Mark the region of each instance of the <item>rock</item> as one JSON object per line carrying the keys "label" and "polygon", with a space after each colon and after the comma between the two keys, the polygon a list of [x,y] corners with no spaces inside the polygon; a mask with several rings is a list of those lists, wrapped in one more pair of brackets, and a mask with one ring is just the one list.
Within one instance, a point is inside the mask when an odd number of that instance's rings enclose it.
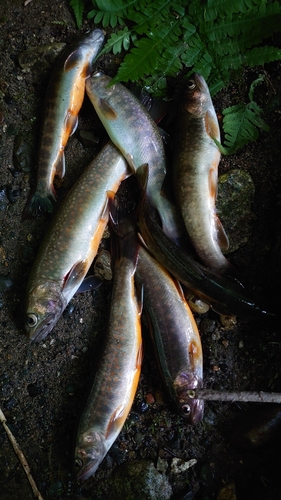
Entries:
{"label": "rock", "polygon": [[229,253],[235,251],[242,246],[246,244],[252,232],[254,217],[255,217],[251,209],[251,205],[253,201],[255,192],[255,187],[252,178],[246,171],[235,169],[219,177],[218,186],[218,196],[216,205],[218,214],[226,231],[229,241],[229,250],[224,253]]}
{"label": "rock", "polygon": [[233,483],[228,483],[220,489],[219,494],[218,492],[217,500],[235,500],[238,498],[236,497],[235,484]]}
{"label": "rock", "polygon": [[111,484],[108,489],[111,493],[108,498],[111,500],[165,500],[170,500],[172,493],[172,488],[166,476],[157,471],[157,470],[152,463],[145,460],[136,460],[118,467],[114,475],[109,480]]}
{"label": "rock", "polygon": [[21,68],[25,71],[29,71],[35,67],[41,70],[46,67],[50,66],[55,59],[65,46],[65,43],[54,43],[49,45],[38,46],[30,48],[20,53],[18,59],[19,64]]}

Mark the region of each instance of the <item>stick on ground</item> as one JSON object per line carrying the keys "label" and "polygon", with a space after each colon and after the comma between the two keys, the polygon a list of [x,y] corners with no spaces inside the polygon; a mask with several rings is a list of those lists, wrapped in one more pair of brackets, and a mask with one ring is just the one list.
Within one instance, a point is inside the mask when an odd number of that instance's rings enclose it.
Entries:
{"label": "stick on ground", "polygon": [[6,423],[6,419],[1,409],[0,410],[0,422],[2,422],[4,428],[12,445],[17,456],[27,476],[28,480],[30,484],[35,498],[39,500],[43,500],[42,496],[41,495],[31,474],[29,466],[25,457],[21,449],[11,431]]}
{"label": "stick on ground", "polygon": [[256,391],[226,391],[222,390],[202,389],[195,389],[193,390],[189,390],[187,394],[192,399],[201,399],[214,401],[229,402],[239,401],[240,402],[248,402],[271,403],[281,403],[281,393],[270,392]]}

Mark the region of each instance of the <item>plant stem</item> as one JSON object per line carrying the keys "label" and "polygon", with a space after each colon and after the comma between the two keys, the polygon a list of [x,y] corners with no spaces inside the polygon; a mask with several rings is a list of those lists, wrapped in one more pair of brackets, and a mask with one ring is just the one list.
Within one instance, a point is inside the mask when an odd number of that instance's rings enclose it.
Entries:
{"label": "plant stem", "polygon": [[12,445],[17,456],[27,476],[28,480],[30,484],[35,498],[39,500],[43,500],[42,496],[41,495],[31,474],[31,472],[29,466],[25,457],[20,447],[12,433],[6,423],[6,419],[1,409],[0,410],[0,422],[2,422],[4,428]]}

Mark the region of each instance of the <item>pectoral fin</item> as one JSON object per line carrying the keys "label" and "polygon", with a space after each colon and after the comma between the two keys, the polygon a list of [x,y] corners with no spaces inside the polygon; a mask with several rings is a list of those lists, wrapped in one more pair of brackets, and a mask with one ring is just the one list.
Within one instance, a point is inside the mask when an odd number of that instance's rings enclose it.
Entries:
{"label": "pectoral fin", "polygon": [[215,113],[211,110],[206,111],[205,120],[205,126],[207,134],[212,138],[214,137],[218,140],[220,140],[220,131]]}
{"label": "pectoral fin", "polygon": [[110,440],[115,437],[116,433],[120,432],[123,425],[124,419],[125,407],[124,405],[120,405],[113,413],[111,416],[106,432],[106,439]]}
{"label": "pectoral fin", "polygon": [[63,178],[65,174],[65,160],[64,151],[62,150],[59,155],[55,166],[55,174],[53,175],[57,175],[59,178]]}
{"label": "pectoral fin", "polygon": [[105,118],[109,120],[114,120],[118,118],[117,114],[110,104],[104,99],[103,98],[99,98],[98,103],[99,107],[103,114]]}
{"label": "pectoral fin", "polygon": [[65,127],[66,141],[70,135],[71,136],[76,130],[78,125],[78,116],[70,113],[69,111],[65,119]]}
{"label": "pectoral fin", "polygon": [[78,48],[69,55],[64,64],[64,71],[67,72],[71,70],[76,67],[81,57],[81,52],[79,48]]}
{"label": "pectoral fin", "polygon": [[78,285],[76,284],[80,284],[86,274],[87,270],[86,268],[87,264],[85,261],[80,261],[75,264],[74,265],[66,276],[64,282],[63,288],[64,292],[69,290],[72,289]]}
{"label": "pectoral fin", "polygon": [[226,233],[223,227],[221,222],[216,214],[214,216],[215,220],[216,236],[217,241],[221,250],[223,251],[227,251],[229,247],[229,241]]}

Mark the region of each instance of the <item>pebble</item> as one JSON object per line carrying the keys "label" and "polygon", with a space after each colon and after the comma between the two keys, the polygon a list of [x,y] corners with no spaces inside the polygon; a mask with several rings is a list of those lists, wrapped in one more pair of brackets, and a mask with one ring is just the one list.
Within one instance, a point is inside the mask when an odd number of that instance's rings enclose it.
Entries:
{"label": "pebble", "polygon": [[65,43],[54,43],[50,45],[45,45],[33,47],[26,50],[20,53],[18,58],[18,62],[21,68],[25,71],[30,71],[34,66],[40,70],[49,66],[55,60],[58,55],[66,45]]}
{"label": "pebble", "polygon": [[31,171],[31,148],[30,144],[26,143],[26,142],[21,134],[17,134],[14,141],[13,156],[13,164],[16,170],[20,172],[25,172],[27,173]]}
{"label": "pebble", "polygon": [[4,292],[5,291],[11,287],[13,283],[11,279],[9,277],[2,275],[0,275],[0,293]]}
{"label": "pebble", "polygon": [[197,461],[196,459],[190,459],[189,461],[185,461],[181,459],[177,458],[173,458],[171,464],[171,472],[175,474],[179,474],[187,470],[195,465],[196,465]]}

